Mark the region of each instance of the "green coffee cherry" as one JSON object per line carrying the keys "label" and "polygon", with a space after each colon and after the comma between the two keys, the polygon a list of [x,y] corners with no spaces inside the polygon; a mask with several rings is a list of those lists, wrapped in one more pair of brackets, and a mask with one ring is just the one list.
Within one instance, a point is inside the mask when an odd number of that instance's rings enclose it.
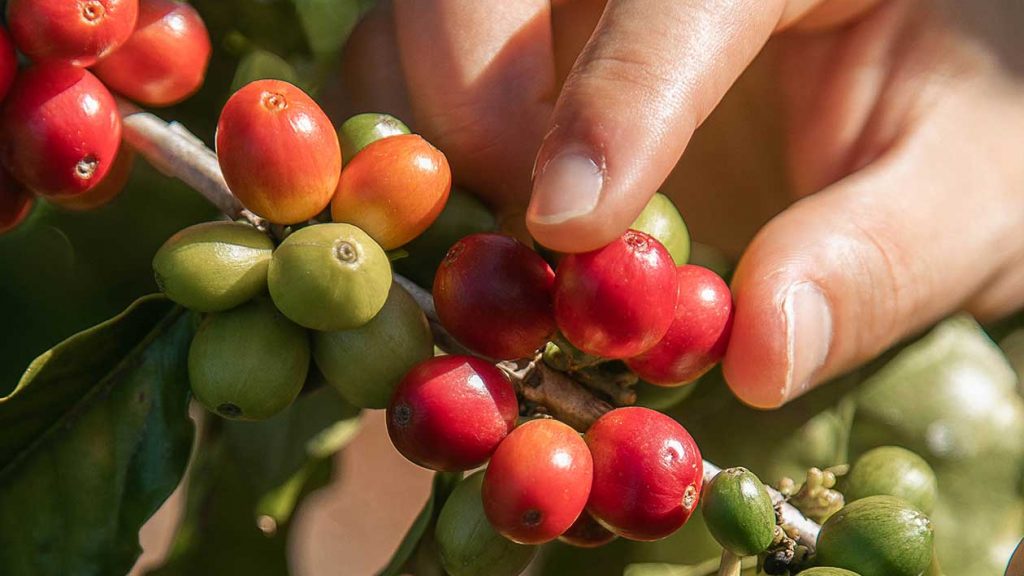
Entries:
{"label": "green coffee cherry", "polygon": [[235,222],[220,221],[199,224],[183,229],[166,241],[154,256],[153,265],[156,282],[171,300],[190,309],[201,312],[217,312],[227,310],[245,303],[266,290],[268,269],[274,247],[273,243],[265,234],[246,224]]}
{"label": "green coffee cherry", "polygon": [[690,254],[690,238],[687,226],[672,201],[666,196],[657,192],[630,227],[648,234],[660,241],[668,250],[677,266],[682,266],[688,262]]}
{"label": "green coffee cherry", "polygon": [[900,447],[886,446],[873,449],[865,453],[854,463],[845,479],[843,493],[848,503],[868,496],[879,495],[888,495],[901,498],[928,515],[932,512],[937,496],[937,482],[935,474],[926,461],[915,453]]}
{"label": "green coffee cherry", "polygon": [[702,512],[708,529],[722,547],[737,556],[750,556],[759,554],[768,548],[772,541],[776,519],[771,498],[765,487],[755,475],[745,468],[738,467],[723,470],[710,481],[704,489],[702,500]]}
{"label": "green coffee cherry", "polygon": [[666,410],[682,402],[697,389],[697,381],[686,385],[669,387],[665,386],[657,386],[641,380],[633,387],[637,395],[636,405],[662,411]]}
{"label": "green coffee cherry", "polygon": [[814,567],[800,572],[798,576],[860,576],[859,574],[841,568],[827,567]]}
{"label": "green coffee cherry", "polygon": [[430,289],[433,285],[435,273],[450,248],[461,238],[476,233],[494,231],[497,227],[496,217],[477,197],[457,188],[452,188],[444,209],[431,226],[419,236],[404,246],[410,257],[395,261],[395,269],[421,286]]}
{"label": "green coffee cherry", "polygon": [[920,576],[932,561],[933,532],[929,518],[903,500],[890,496],[870,496],[852,502],[830,517],[822,527],[817,540],[817,562],[823,565],[840,567],[857,572],[863,576]]}
{"label": "green coffee cherry", "polygon": [[387,300],[379,313],[365,325],[351,330],[331,332],[316,332],[313,336],[313,354],[317,365],[329,383],[334,386],[346,401],[360,408],[385,409],[396,386],[408,370],[421,361],[433,356],[433,339],[426,316],[409,294],[397,284],[392,284]]}
{"label": "green coffee cherry", "polygon": [[341,145],[343,158],[346,163],[361,150],[374,141],[391,136],[406,134],[410,133],[409,128],[398,119],[390,115],[381,113],[365,113],[351,117],[342,124],[338,131],[339,140]]}
{"label": "green coffee cherry", "polygon": [[441,509],[435,530],[435,537],[442,565],[450,576],[515,576],[521,573],[534,557],[538,547],[516,544],[497,533],[486,518],[483,508],[481,493],[484,471],[478,471],[460,482]]}
{"label": "green coffee cherry", "polygon": [[323,331],[347,330],[367,324],[381,309],[387,298],[392,281],[390,264],[385,251],[363,231],[349,224],[334,223],[309,226],[297,231],[286,238],[273,254],[268,273],[269,290],[275,304],[291,321],[308,328]]}
{"label": "green coffee cherry", "polygon": [[261,420],[274,415],[290,405],[304,385],[309,366],[310,350],[307,332],[284,317],[269,300],[261,298],[232,310],[207,316],[201,323],[190,347],[188,363],[190,382],[194,396],[210,410],[226,418],[244,420]]}

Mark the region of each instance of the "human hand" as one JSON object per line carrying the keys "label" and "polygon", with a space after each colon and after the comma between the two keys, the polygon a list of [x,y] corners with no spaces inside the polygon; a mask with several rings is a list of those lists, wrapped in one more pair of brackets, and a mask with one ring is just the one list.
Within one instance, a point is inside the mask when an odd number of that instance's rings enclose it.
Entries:
{"label": "human hand", "polygon": [[742,400],[759,407],[774,407],[874,356],[892,344],[957,309],[966,308],[983,319],[1003,315],[1024,303],[1024,87],[1024,41],[1013,29],[1024,13],[1009,0],[960,3],[953,0],[772,0],[768,1],[590,0],[495,2],[394,0],[394,23],[384,11],[356,34],[353,53],[363,57],[353,71],[363,88],[400,108],[406,90],[417,128],[449,154],[457,179],[495,204],[512,221],[523,218],[535,239],[559,251],[582,251],[608,243],[625,229],[673,169],[694,132],[766,43],[772,43],[772,80],[764,89],[781,101],[787,139],[786,168],[794,204],[770,221],[747,247],[733,281],[737,315],[724,369],[731,387]]}

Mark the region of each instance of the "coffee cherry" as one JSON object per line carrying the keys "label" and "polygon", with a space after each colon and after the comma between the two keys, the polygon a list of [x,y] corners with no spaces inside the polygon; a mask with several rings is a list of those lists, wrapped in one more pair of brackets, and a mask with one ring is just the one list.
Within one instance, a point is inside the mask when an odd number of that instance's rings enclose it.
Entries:
{"label": "coffee cherry", "polygon": [[481,495],[484,472],[479,471],[462,480],[447,499],[438,517],[434,534],[441,563],[446,573],[451,576],[516,576],[523,572],[538,550],[537,546],[526,546],[514,543],[497,533],[485,517]]}
{"label": "coffee cherry", "polygon": [[98,79],[87,71],[69,64],[50,63],[38,65],[20,72],[6,100],[2,113],[3,161],[14,177],[35,192],[48,196],[60,196],[80,194],[97,185],[106,175],[112,166],[121,142],[121,119],[113,97]]}
{"label": "coffee cherry", "polygon": [[346,224],[321,224],[304,228],[293,233],[285,239],[273,254],[268,274],[269,290],[275,304],[291,320],[307,328],[324,331],[346,330],[362,326],[371,320],[384,306],[392,281],[391,268],[386,253],[359,228]]}
{"label": "coffee cherry", "polygon": [[596,548],[604,545],[615,539],[616,535],[605,528],[585,509],[571,527],[559,536],[559,540],[576,547],[585,548]]}
{"label": "coffee cherry", "polygon": [[800,572],[799,571],[799,576],[860,576],[859,574],[841,568],[825,567],[814,567]]}
{"label": "coffee cherry", "polygon": [[169,106],[184,100],[199,90],[203,83],[211,54],[210,37],[203,20],[193,7],[186,3],[173,0],[139,0],[139,15],[137,27],[126,42],[117,50],[97,63],[92,69],[112,90],[146,106]]}
{"label": "coffee cherry", "polygon": [[200,326],[190,347],[188,365],[190,382],[194,396],[210,410],[226,418],[245,420],[260,420],[274,415],[290,405],[302,388],[308,371],[310,352],[307,332],[284,318],[268,300],[260,299],[232,310],[207,316]]}
{"label": "coffee cherry", "polygon": [[666,537],[682,526],[697,507],[702,484],[703,464],[699,450],[691,436],[681,425],[664,414],[646,408],[628,407],[610,411],[596,421],[587,432],[585,438],[594,459],[594,478],[587,510],[599,521],[617,535],[634,540],[651,541]]}
{"label": "coffee cherry", "polygon": [[854,463],[849,472],[843,479],[843,493],[848,503],[865,497],[879,495],[888,495],[900,498],[927,514],[931,513],[938,495],[937,480],[934,472],[925,460],[913,452],[897,446],[885,446],[870,450],[859,457]]}
{"label": "coffee cherry", "polygon": [[348,163],[357,153],[368,145],[378,140],[392,136],[411,134],[410,130],[403,122],[391,115],[380,113],[366,113],[352,116],[342,124],[338,131],[343,156]]}
{"label": "coffee cherry", "polygon": [[243,87],[229,99],[221,114],[216,135],[216,148],[225,179],[232,191],[247,208],[275,223],[294,224],[316,217],[329,203],[337,185],[341,168],[341,153],[337,138],[330,121],[317,104],[300,89],[286,82],[277,80],[258,80]]}
{"label": "coffee cherry", "polygon": [[4,100],[16,76],[18,63],[15,48],[10,36],[6,28],[0,25],[0,103]]}
{"label": "coffee cherry", "polygon": [[870,496],[850,503],[827,519],[821,528],[817,541],[816,561],[822,565],[839,567],[854,571],[864,576],[920,576],[931,563],[933,546],[933,534],[930,521],[925,515],[903,500],[890,496]]}
{"label": "coffee cherry", "polygon": [[181,230],[166,241],[157,252],[153,260],[153,268],[156,281],[161,290],[173,301],[192,310],[203,312],[218,312],[237,307],[266,291],[268,271],[274,246],[272,241],[263,233],[244,223],[219,221],[197,224]]}
{"label": "coffee cherry", "polygon": [[347,402],[362,408],[385,409],[395,389],[402,378],[414,365],[433,356],[433,339],[428,322],[423,312],[409,294],[397,284],[392,284],[387,300],[378,314],[365,325],[355,329],[332,332],[314,332],[313,337],[313,352],[316,363],[326,379]]}
{"label": "coffee cherry", "polygon": [[398,386],[387,410],[387,428],[393,444],[409,460],[423,467],[441,471],[469,470],[483,464],[515,425],[518,414],[518,403],[512,384],[501,370],[484,360],[468,356],[453,355],[435,357],[420,363],[409,372]]}
{"label": "coffee cherry", "polygon": [[687,265],[677,268],[678,286],[678,297],[672,323],[664,337],[652,348],[637,357],[626,360],[627,365],[639,376],[650,383],[667,386],[681,385],[692,382],[704,374],[720,361],[725,354],[731,332],[733,313],[731,292],[723,280],[711,270],[695,265]]}
{"label": "coffee cherry", "polygon": [[682,217],[671,200],[666,196],[657,192],[629,228],[646,233],[661,242],[672,256],[676,266],[686,265],[690,257],[691,245],[689,231]]}
{"label": "coffee cherry", "polygon": [[555,273],[539,255],[515,239],[507,236],[486,233],[471,235],[457,242],[450,250],[438,269],[433,286],[433,295],[439,318],[444,327],[460,342],[475,352],[494,359],[515,359],[533,355],[556,331],[551,301]]}
{"label": "coffee cherry", "polygon": [[499,444],[488,465],[483,486],[483,505],[488,519],[497,531],[511,540],[523,544],[539,544],[553,540],[570,528],[583,511],[587,501],[593,476],[592,457],[586,444],[574,429],[558,420],[542,419],[528,422],[514,430]]}
{"label": "coffee cherry", "polygon": [[765,551],[772,543],[776,520],[773,503],[764,485],[754,474],[744,468],[732,468],[720,471],[703,489],[702,512],[707,528],[722,547],[737,556],[753,556]]}
{"label": "coffee cherry", "polygon": [[7,21],[16,44],[25,55],[37,62],[56,60],[80,66],[88,66],[115,50],[128,39],[135,27],[139,13],[139,0],[9,0],[7,4]]}
{"label": "coffee cherry", "polygon": [[115,158],[113,165],[101,181],[94,187],[81,194],[69,196],[52,197],[48,200],[62,208],[75,211],[88,211],[97,209],[113,201],[125,188],[131,175],[135,158],[135,152],[127,143],[122,142]]}
{"label": "coffee cherry", "polygon": [[0,169],[0,235],[14,229],[28,217],[31,212],[35,202],[35,198],[26,188],[16,181],[4,170]]}
{"label": "coffee cherry", "polygon": [[559,263],[556,271],[554,304],[557,323],[567,340],[585,353],[611,359],[633,357],[651,348],[664,336],[672,322],[677,296],[677,274],[671,256],[658,241],[641,232],[631,230],[603,248],[587,253],[566,255]]}
{"label": "coffee cherry", "polygon": [[443,209],[451,188],[451,173],[445,156],[420,136],[409,134],[380,139],[368,145],[346,164],[337,187],[337,191],[331,203],[331,212],[333,221],[351,223],[363,229],[386,250],[398,248],[418,236],[431,225]]}

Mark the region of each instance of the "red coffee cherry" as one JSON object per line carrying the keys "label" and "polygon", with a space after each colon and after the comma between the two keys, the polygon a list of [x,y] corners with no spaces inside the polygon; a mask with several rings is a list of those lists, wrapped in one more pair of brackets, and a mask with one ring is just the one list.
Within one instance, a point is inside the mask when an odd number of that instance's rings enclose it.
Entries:
{"label": "red coffee cherry", "polygon": [[17,70],[17,57],[14,45],[6,28],[0,25],[0,102],[5,98],[14,80]]}
{"label": "red coffee cherry", "polygon": [[124,189],[128,182],[135,161],[135,152],[127,143],[122,142],[112,166],[105,177],[93,188],[83,193],[72,196],[51,197],[50,201],[63,208],[76,211],[87,211],[99,208],[113,201]]}
{"label": "red coffee cherry", "polygon": [[63,196],[80,194],[97,185],[105,176],[113,164],[121,139],[121,118],[112,95],[97,78],[87,71],[69,64],[49,63],[34,66],[20,72],[5,103],[0,124],[3,135],[3,161],[14,177],[35,192],[48,196]]}
{"label": "red coffee cherry", "polygon": [[482,233],[468,236],[457,242],[448,252],[438,269],[434,280],[433,293],[438,315],[445,328],[460,342],[477,353],[496,359],[514,359],[530,356],[551,337],[555,330],[552,302],[554,273],[548,264],[535,252],[513,238],[497,234]]}
{"label": "red coffee cherry", "polygon": [[208,31],[198,12],[189,4],[172,0],[140,0],[138,24],[128,40],[117,50],[96,64],[93,70],[111,89],[132,100],[148,106],[169,106],[184,100],[199,90],[203,83],[211,54],[211,45]]}
{"label": "red coffee cherry", "polygon": [[691,436],[680,424],[660,412],[641,407],[627,407],[610,411],[596,421],[587,432],[585,438],[594,459],[594,478],[587,510],[616,535],[635,540],[651,541],[666,537],[682,526],[697,507],[702,485],[703,464],[699,450]]}
{"label": "red coffee cherry", "polygon": [[726,351],[732,326],[732,303],[731,292],[722,278],[709,269],[694,265],[685,265],[677,269],[679,290],[674,319],[667,333],[653,348],[634,358],[627,360],[626,364],[639,376],[650,383],[668,386],[679,385],[694,381],[705,373],[721,360]]}
{"label": "red coffee cherry", "polygon": [[482,494],[485,513],[492,526],[505,537],[520,544],[539,544],[553,540],[570,528],[583,511],[587,501],[593,476],[592,458],[588,448],[578,432],[558,420],[543,419],[528,422],[511,432],[501,443],[492,456],[485,475]]}
{"label": "red coffee cherry", "polygon": [[489,458],[499,444],[515,426],[518,415],[518,402],[512,384],[502,371],[487,361],[469,356],[451,355],[431,358],[415,366],[398,385],[386,414],[388,432],[395,447],[409,460],[421,466],[440,471],[468,470],[481,465]]}
{"label": "red coffee cherry", "polygon": [[674,262],[666,249],[656,240],[645,233],[629,230],[621,237],[603,248],[586,253],[565,255],[556,269],[554,303],[557,325],[569,342],[586,353],[612,359],[626,358],[638,355],[654,346],[664,335],[671,324],[677,296],[677,281]]}
{"label": "red coffee cherry", "polygon": [[9,0],[7,4],[7,18],[13,38],[22,52],[35,62],[57,60],[81,66],[91,65],[123,44],[135,28],[139,13],[139,0]]}
{"label": "red coffee cherry", "polygon": [[216,135],[216,149],[225,179],[231,190],[247,208],[272,222],[280,224],[294,224],[316,217],[330,202],[340,177],[342,158],[337,135],[329,119],[313,99],[296,86],[280,80],[258,80],[247,85],[230,97],[221,114]]}
{"label": "red coffee cherry", "polygon": [[584,510],[574,524],[559,537],[561,541],[576,547],[585,548],[596,548],[604,545],[615,539],[616,535],[604,527],[588,512]]}
{"label": "red coffee cherry", "polygon": [[417,134],[406,134],[379,139],[366,146],[345,165],[331,207],[332,219],[336,222],[346,222],[357,226],[364,230],[386,250],[397,248],[416,238],[434,222],[443,209],[450,193],[451,183],[450,168],[445,155]]}
{"label": "red coffee cherry", "polygon": [[0,235],[14,229],[29,216],[34,205],[35,199],[31,192],[15,180],[4,170],[0,169]]}

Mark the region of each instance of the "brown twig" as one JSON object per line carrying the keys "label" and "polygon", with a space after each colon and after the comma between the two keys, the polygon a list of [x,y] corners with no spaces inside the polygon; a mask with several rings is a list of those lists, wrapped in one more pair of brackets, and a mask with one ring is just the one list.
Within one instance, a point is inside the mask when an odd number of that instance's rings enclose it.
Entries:
{"label": "brown twig", "polygon": [[[124,139],[154,166],[166,175],[178,178],[199,192],[228,217],[234,219],[243,218],[262,230],[268,230],[267,222],[245,209],[230,191],[225,182],[214,152],[180,124],[171,124],[124,101],[118,101],[123,117]],[[498,366],[510,376],[523,399],[542,408],[549,414],[581,431],[585,430],[599,417],[613,408],[611,404],[598,398],[585,387],[563,373],[551,368],[538,359],[500,362]],[[439,323],[431,294],[397,273],[394,280],[407,290],[427,316],[438,347],[449,353],[470,353],[467,349],[457,342]],[[780,503],[785,527],[799,543],[813,550],[820,527],[786,502],[780,493],[769,487],[773,502]],[[704,478],[707,482],[720,471],[719,466],[704,460]]]}

